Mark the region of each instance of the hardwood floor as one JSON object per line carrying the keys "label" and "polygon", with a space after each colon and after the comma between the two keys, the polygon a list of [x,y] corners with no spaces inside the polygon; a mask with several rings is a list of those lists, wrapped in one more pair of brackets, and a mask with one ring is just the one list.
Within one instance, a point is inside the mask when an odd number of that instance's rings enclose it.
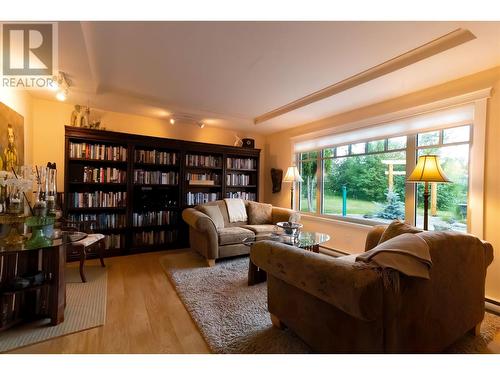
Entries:
{"label": "hardwood floor", "polygon": [[[106,325],[15,350],[9,353],[179,353],[210,353],[208,347],[160,266],[159,258],[170,251],[111,258],[105,259],[108,272],[108,287]],[[500,354],[500,332],[488,345],[484,352]],[[98,260],[92,260],[89,264],[98,264]]]}
{"label": "hardwood floor", "polygon": [[[167,253],[166,251],[105,259],[108,270],[108,285],[106,325],[15,350],[9,353],[210,353],[209,349],[161,267],[158,258]],[[98,260],[91,260],[89,264],[98,264]]]}

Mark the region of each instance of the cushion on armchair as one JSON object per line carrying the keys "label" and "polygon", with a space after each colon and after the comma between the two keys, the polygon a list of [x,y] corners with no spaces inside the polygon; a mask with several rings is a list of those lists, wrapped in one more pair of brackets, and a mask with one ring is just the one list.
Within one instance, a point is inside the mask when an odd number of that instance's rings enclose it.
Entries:
{"label": "cushion on armchair", "polygon": [[405,233],[409,233],[413,234],[422,232],[422,230],[398,220],[394,220],[385,230],[382,235],[378,243],[378,245],[390,239]]}
{"label": "cushion on armchair", "polygon": [[250,225],[255,225],[272,224],[272,205],[263,203],[255,202],[248,202],[248,208],[247,206],[248,214],[248,220]]}

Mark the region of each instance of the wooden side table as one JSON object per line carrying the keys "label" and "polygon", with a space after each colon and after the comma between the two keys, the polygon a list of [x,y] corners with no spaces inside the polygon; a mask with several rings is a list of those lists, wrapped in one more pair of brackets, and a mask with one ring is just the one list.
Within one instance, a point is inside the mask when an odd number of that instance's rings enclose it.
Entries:
{"label": "wooden side table", "polygon": [[[44,318],[49,318],[52,325],[56,325],[64,321],[64,310],[66,302],[66,294],[64,274],[66,260],[65,258],[66,244],[83,237],[84,233],[80,236],[76,235],[71,237],[67,234],[63,234],[62,238],[53,240],[51,246],[40,248],[28,248],[23,244],[15,246],[0,246],[0,332],[23,321],[34,320]],[[32,275],[40,272],[44,279],[38,284],[33,284],[17,289],[13,282],[27,275]]]}

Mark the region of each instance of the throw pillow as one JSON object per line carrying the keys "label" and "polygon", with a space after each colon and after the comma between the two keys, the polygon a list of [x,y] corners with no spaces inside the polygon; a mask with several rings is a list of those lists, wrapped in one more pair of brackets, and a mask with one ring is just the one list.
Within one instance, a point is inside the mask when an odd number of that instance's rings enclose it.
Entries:
{"label": "throw pillow", "polygon": [[224,228],[224,221],[222,215],[218,206],[212,205],[208,205],[204,206],[200,206],[199,209],[200,211],[210,217],[214,223],[217,230]]}
{"label": "throw pillow", "polygon": [[398,220],[394,220],[385,230],[382,235],[378,243],[378,245],[390,239],[405,233],[418,233],[422,232],[422,230]]}
{"label": "throw pillow", "polygon": [[253,225],[272,224],[272,204],[267,204],[255,202],[248,202],[248,208],[247,206],[249,225]]}

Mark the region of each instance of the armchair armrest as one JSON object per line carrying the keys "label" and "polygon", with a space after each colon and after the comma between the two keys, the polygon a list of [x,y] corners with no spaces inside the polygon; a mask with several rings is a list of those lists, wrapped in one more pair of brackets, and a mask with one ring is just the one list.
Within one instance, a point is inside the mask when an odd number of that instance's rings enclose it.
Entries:
{"label": "armchair armrest", "polygon": [[272,221],[274,225],[278,222],[284,222],[289,221],[290,216],[294,215],[298,215],[300,219],[300,214],[290,209],[279,207],[274,207],[273,205],[272,210]]}
{"label": "armchair armrest", "polygon": [[371,321],[382,317],[383,291],[383,285],[380,275],[372,269],[356,268],[353,261],[310,252],[296,247],[272,241],[259,241],[252,246],[250,257],[253,263],[266,271],[271,275],[324,301],[352,316],[365,321]]}

